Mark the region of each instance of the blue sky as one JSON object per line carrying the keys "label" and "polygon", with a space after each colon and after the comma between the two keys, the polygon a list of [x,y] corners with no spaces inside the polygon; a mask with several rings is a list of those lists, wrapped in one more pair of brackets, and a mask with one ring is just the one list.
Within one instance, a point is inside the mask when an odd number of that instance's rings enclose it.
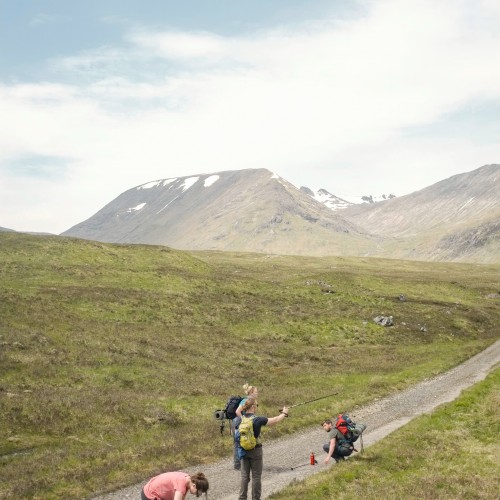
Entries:
{"label": "blue sky", "polygon": [[89,217],[122,192],[151,180],[246,168],[268,168],[299,187],[324,188],[339,196],[407,194],[454,175],[491,163],[500,163],[500,29],[500,3],[495,0],[255,0],[249,1],[169,0],[0,0],[0,204],[0,226],[22,231],[42,231],[59,233]]}

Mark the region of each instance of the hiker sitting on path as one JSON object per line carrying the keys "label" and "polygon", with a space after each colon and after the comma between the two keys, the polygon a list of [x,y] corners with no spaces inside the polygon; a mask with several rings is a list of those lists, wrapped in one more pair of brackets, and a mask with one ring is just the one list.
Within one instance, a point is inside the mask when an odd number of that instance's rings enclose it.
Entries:
{"label": "hiker sitting on path", "polygon": [[252,500],[260,500],[261,496],[261,479],[263,467],[263,452],[262,445],[259,438],[262,426],[268,425],[271,426],[283,420],[288,416],[288,407],[284,407],[281,411],[280,415],[270,418],[255,415],[258,405],[257,401],[252,398],[248,398],[244,404],[242,410],[244,413],[243,417],[236,417],[235,427],[238,429],[240,425],[248,418],[252,419],[253,436],[257,439],[254,449],[245,449],[245,454],[241,460],[241,482],[238,500],[247,500],[248,488],[251,474],[252,480]]}
{"label": "hiker sitting on path", "polygon": [[342,433],[337,429],[335,427],[332,420],[326,419],[322,424],[323,429],[327,432],[328,436],[328,443],[323,445],[323,449],[327,454],[327,455],[323,463],[328,464],[331,457],[337,462],[344,460],[344,456],[340,454],[340,451],[338,445],[339,442],[343,437]]}
{"label": "hiker sitting on path", "polygon": [[207,492],[209,488],[209,484],[207,479],[203,473],[199,472],[191,476],[183,471],[170,472],[163,473],[150,479],[148,483],[143,488],[141,492],[141,500],[185,500],[188,491],[193,495],[200,496],[200,494],[205,493],[205,499],[207,496]]}
{"label": "hiker sitting on path", "polygon": [[[244,403],[251,397],[256,400],[258,396],[258,391],[257,387],[251,385],[247,384],[243,385],[243,389],[246,395],[240,402],[238,407],[235,412],[238,417],[242,418],[242,411]],[[233,461],[235,470],[240,470],[241,466],[241,461],[238,455],[238,447],[236,442],[234,442]],[[235,425],[234,418],[231,422],[231,427],[232,435],[234,436]]]}

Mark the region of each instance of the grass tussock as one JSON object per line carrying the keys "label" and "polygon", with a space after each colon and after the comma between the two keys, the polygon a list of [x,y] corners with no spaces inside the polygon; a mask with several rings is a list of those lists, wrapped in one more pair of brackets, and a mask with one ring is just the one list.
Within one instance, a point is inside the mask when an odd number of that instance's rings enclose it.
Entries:
{"label": "grass tussock", "polygon": [[500,400],[500,370],[496,370],[484,381],[464,392],[455,402],[444,405],[431,414],[420,417],[366,450],[363,455],[356,456],[332,468],[286,488],[282,491],[269,497],[274,500],[315,499],[394,499],[410,498],[415,499],[498,499],[498,474],[500,462],[500,452],[498,446],[498,437],[500,430],[500,418],[498,411]]}
{"label": "grass tussock", "polygon": [[[272,436],[301,429],[337,412],[381,397],[460,363],[498,338],[498,300],[486,297],[498,289],[498,266],[407,262],[375,259],[315,258],[205,252],[181,252],[158,246],[106,244],[65,238],[0,233],[0,455],[0,498],[78,498],[127,485],[161,471],[209,462],[231,453],[231,440],[221,434],[213,413],[247,381],[261,388],[260,408],[264,414],[275,414],[277,404],[292,404],[339,391],[335,404],[327,398],[297,410],[289,426],[272,428]],[[376,315],[394,316],[394,326],[383,328],[372,321]]]}

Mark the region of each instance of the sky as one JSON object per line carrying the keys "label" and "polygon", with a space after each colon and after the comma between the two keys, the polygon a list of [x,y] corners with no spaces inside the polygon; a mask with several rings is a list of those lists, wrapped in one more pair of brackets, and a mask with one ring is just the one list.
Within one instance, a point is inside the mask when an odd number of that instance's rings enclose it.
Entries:
{"label": "sky", "polygon": [[340,197],[411,193],[454,175],[500,161],[500,2],[495,0],[0,0],[0,226],[20,231],[60,233],[87,219],[127,189],[155,180],[250,168],[267,168],[298,187],[323,188]]}

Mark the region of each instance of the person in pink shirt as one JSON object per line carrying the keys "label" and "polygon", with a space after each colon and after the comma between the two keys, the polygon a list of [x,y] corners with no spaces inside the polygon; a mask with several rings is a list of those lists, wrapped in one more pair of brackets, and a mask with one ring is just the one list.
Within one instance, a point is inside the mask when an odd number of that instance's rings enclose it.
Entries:
{"label": "person in pink shirt", "polygon": [[201,493],[205,493],[205,498],[209,487],[208,481],[204,474],[199,472],[191,476],[185,472],[178,471],[163,473],[150,479],[148,483],[143,488],[141,492],[141,500],[185,500],[188,491],[198,498]]}

